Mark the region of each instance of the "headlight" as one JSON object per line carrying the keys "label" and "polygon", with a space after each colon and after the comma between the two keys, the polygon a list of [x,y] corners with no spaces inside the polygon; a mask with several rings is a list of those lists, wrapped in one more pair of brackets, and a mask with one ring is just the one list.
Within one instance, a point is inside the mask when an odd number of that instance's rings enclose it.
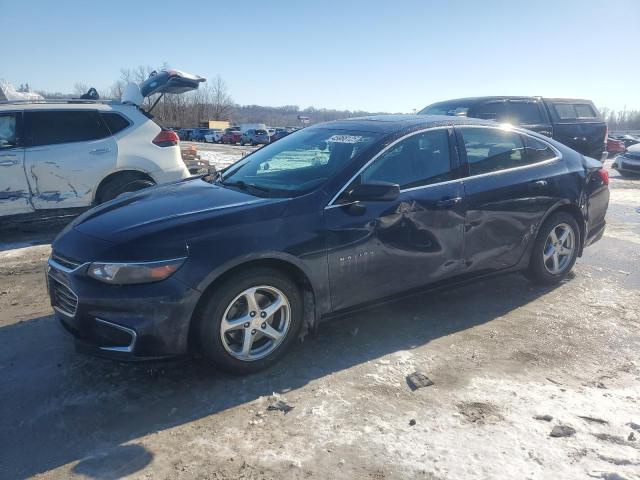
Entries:
{"label": "headlight", "polygon": [[88,269],[88,275],[103,282],[111,284],[135,284],[155,282],[163,280],[167,278],[180,268],[187,258],[179,258],[170,260],[153,262],[133,263],[91,263]]}

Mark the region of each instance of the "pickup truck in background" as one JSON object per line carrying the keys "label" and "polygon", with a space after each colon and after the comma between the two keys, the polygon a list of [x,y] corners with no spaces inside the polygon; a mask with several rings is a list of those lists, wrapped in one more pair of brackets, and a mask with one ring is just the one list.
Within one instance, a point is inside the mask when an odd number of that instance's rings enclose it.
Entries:
{"label": "pickup truck in background", "polygon": [[489,120],[516,125],[550,137],[570,147],[583,155],[603,161],[606,159],[607,126],[592,101],[579,99],[502,96],[492,96],[490,97],[477,97],[449,100],[432,104],[421,110],[418,114],[433,115],[464,116]]}

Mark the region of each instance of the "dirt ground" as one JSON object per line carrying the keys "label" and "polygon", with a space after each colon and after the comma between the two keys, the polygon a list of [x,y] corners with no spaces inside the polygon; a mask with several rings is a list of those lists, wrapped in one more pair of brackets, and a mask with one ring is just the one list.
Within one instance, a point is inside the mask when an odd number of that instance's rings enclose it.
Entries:
{"label": "dirt ground", "polygon": [[[598,478],[611,480],[640,479],[640,180],[623,180],[613,171],[607,234],[578,260],[572,278],[555,288],[533,287],[518,273],[432,295],[415,296],[322,325],[319,334],[305,338],[276,367],[248,377],[229,377],[196,360],[145,364],[122,364],[76,354],[69,336],[53,317],[45,289],[44,266],[56,228],[32,226],[21,233],[3,234],[0,253],[0,478],[273,479],[548,479]],[[426,374],[435,384],[412,391],[405,377],[415,371]],[[549,436],[556,426],[572,427],[576,433],[565,437]],[[212,147],[214,153],[228,154],[235,147]]]}

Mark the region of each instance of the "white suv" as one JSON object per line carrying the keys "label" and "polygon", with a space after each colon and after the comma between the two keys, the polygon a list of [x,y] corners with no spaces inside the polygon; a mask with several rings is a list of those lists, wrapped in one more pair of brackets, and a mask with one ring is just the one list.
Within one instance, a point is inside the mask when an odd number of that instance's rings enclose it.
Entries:
{"label": "white suv", "polygon": [[162,128],[136,105],[112,101],[74,100],[0,102],[0,216],[29,213],[37,210],[82,207],[103,203],[123,193],[188,177],[189,173],[181,157],[178,138],[175,132]]}

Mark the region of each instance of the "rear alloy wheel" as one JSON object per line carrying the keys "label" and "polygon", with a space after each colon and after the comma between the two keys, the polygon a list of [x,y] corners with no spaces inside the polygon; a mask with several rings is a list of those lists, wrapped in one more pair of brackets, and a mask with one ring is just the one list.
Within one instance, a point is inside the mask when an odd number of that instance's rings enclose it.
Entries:
{"label": "rear alloy wheel", "polygon": [[551,284],[559,282],[567,276],[576,261],[578,251],[580,235],[578,226],[573,216],[564,212],[560,212],[551,216],[542,226],[536,239],[533,250],[528,271],[528,276],[537,283],[546,284]]}
{"label": "rear alloy wheel", "polygon": [[155,186],[155,182],[147,178],[144,178],[139,174],[135,172],[123,172],[106,181],[99,189],[96,198],[96,204],[101,204],[116,198],[124,194]]}
{"label": "rear alloy wheel", "polygon": [[228,278],[214,292],[196,320],[198,324],[201,349],[208,359],[221,368],[233,373],[244,374],[258,371],[272,364],[282,356],[298,334],[302,320],[302,298],[298,289],[289,277],[276,270],[264,268],[256,268],[241,272]]}

